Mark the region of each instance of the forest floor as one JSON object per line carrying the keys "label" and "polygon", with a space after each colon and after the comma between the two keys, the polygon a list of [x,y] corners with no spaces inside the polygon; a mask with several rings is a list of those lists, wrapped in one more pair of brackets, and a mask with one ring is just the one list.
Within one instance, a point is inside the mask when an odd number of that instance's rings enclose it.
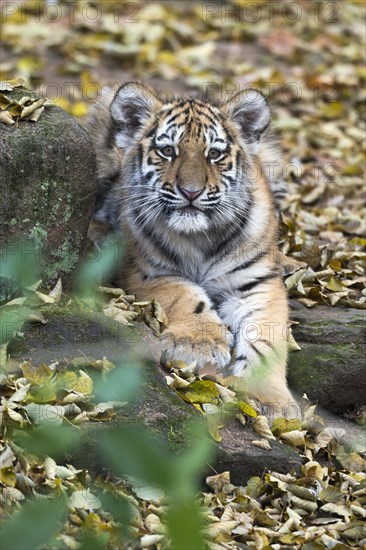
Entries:
{"label": "forest floor", "polygon": [[[201,97],[208,94],[225,102],[233,93],[254,85],[269,97],[273,119],[284,153],[284,177],[288,190],[281,212],[282,231],[281,249],[289,259],[285,283],[293,297],[305,307],[321,305],[366,308],[364,197],[365,131],[364,111],[365,89],[365,4],[361,2],[251,2],[244,0],[233,2],[56,2],[10,2],[3,13],[0,81],[22,76],[38,91],[81,120],[104,84],[140,79],[162,93],[185,93]],[[166,529],[167,499],[160,491],[110,477],[91,479],[87,472],[68,465],[60,466],[39,447],[25,451],[28,442],[16,433],[37,423],[36,419],[47,413],[49,419],[72,423],[112,420],[119,403],[95,401],[93,382],[84,367],[91,367],[104,374],[115,370],[108,358],[99,362],[77,359],[61,375],[54,365],[15,364],[7,360],[5,346],[0,357],[6,368],[1,377],[3,424],[0,479],[3,520],[16,508],[22,508],[23,534],[19,534],[10,519],[4,527],[7,538],[26,550],[28,510],[20,505],[30,494],[39,502],[59,492],[70,495],[69,514],[62,530],[46,533],[43,526],[54,521],[46,507],[34,547],[59,548],[91,548],[166,548]],[[297,448],[303,460],[301,474],[266,472],[240,487],[232,485],[226,472],[207,479],[208,491],[197,495],[204,515],[209,548],[264,548],[343,549],[363,547],[366,542],[365,512],[366,472],[364,441],[357,441],[351,449],[340,442],[342,434],[325,426],[309,403],[303,401],[304,419],[287,423],[283,421],[271,426],[231,389],[193,375],[192,367],[171,364],[170,383],[178,390],[191,385],[191,403],[204,413],[223,396],[240,408],[239,420],[257,424],[259,445],[267,446],[274,437]],[[33,287],[22,303],[42,323],[42,307],[66,303],[59,285],[50,296]],[[132,511],[130,535],[121,534],[117,515],[95,495],[109,493],[128,500]],[[164,320],[158,306],[151,306],[153,313],[146,317],[153,328]],[[217,424],[210,424],[210,434],[216,441],[220,438]],[[129,299],[125,311],[148,307],[135,305]],[[56,449],[66,442],[61,433]]]}

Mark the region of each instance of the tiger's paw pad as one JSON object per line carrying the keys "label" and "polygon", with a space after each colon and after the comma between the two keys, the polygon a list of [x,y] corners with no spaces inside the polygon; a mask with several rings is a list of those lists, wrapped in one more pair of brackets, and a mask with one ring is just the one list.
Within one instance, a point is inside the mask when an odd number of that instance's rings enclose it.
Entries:
{"label": "tiger's paw pad", "polygon": [[162,348],[165,352],[166,359],[182,360],[189,363],[197,360],[197,365],[200,369],[207,363],[213,363],[219,370],[228,365],[231,359],[230,347],[232,340],[232,335],[227,331],[226,327],[222,326],[221,336],[213,334],[208,334],[203,338],[199,339],[192,336],[183,336],[168,330],[163,333],[160,338]]}

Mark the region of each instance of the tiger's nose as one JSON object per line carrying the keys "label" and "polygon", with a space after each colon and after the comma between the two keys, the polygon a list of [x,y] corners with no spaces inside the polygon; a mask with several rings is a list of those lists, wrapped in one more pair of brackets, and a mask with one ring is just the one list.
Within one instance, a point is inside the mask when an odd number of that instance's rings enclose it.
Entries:
{"label": "tiger's nose", "polygon": [[192,201],[194,200],[203,193],[204,189],[196,190],[192,190],[178,186],[178,188],[180,192],[183,196],[184,197],[189,200]]}

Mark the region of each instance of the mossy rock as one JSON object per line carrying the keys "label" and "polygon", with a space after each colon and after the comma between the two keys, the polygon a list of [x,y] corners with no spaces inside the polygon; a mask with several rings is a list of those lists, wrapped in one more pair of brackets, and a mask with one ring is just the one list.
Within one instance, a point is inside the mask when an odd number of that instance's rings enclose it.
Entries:
{"label": "mossy rock", "polygon": [[[0,123],[0,154],[1,188],[2,194],[0,206],[0,240],[3,253],[14,254],[17,246],[24,246],[24,257],[35,256],[41,265],[41,274],[44,284],[49,287],[61,276],[66,284],[70,279],[70,275],[83,253],[83,248],[89,223],[94,209],[95,181],[95,155],[90,137],[77,121],[57,106],[51,106],[46,108],[36,123],[21,120],[10,126]],[[34,92],[24,89],[17,89],[6,93],[18,100],[25,95],[34,96]]]}
{"label": "mossy rock", "polygon": [[310,309],[301,308],[293,311],[291,317],[300,324],[292,326],[294,336],[302,351],[291,352],[289,359],[288,378],[290,386],[301,394],[306,393],[310,400],[317,402],[330,411],[336,413],[352,411],[358,406],[366,405],[366,350],[365,346],[366,334],[365,312],[360,310],[323,306]]}

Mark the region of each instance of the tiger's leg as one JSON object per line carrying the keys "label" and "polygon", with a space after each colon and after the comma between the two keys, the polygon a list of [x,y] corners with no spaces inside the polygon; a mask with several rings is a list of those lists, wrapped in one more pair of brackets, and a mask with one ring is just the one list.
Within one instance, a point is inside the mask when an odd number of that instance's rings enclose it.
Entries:
{"label": "tiger's leg", "polygon": [[268,416],[277,416],[294,417],[298,416],[298,408],[295,400],[287,386],[286,377],[287,351],[287,330],[288,313],[285,289],[280,278],[274,278],[259,283],[255,286],[250,285],[250,290],[242,292],[242,296],[231,296],[220,306],[220,315],[224,322],[228,324],[234,338],[234,348],[233,361],[229,368],[231,374],[244,378],[248,392],[265,406]]}
{"label": "tiger's leg", "polygon": [[168,318],[168,325],[161,335],[161,344],[167,355],[167,359],[180,359],[189,362],[197,360],[197,366],[202,367],[205,363],[210,362],[221,368],[227,366],[231,359],[230,349],[232,342],[232,336],[217,314],[212,308],[212,304],[208,296],[202,288],[186,280],[175,277],[162,277],[147,283],[145,283],[138,288],[135,286],[137,296],[141,299],[148,299],[155,298],[160,302],[164,309]]}

